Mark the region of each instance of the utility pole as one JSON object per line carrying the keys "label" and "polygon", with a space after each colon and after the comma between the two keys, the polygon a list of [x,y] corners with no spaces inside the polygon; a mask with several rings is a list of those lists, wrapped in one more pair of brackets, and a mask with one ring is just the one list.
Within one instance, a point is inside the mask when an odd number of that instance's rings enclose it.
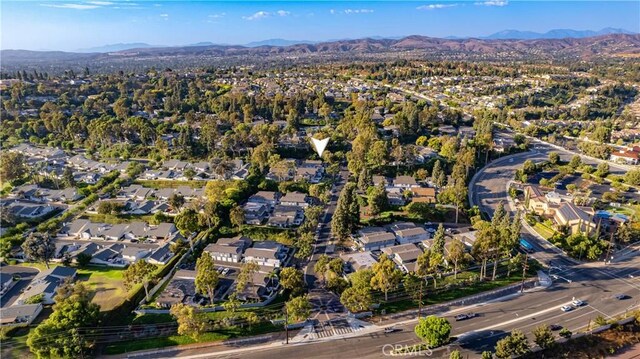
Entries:
{"label": "utility pole", "polygon": [[610,264],[610,254],[614,239],[614,233],[612,230],[611,235],[607,252],[605,259],[605,263],[606,265],[608,260]]}
{"label": "utility pole", "polygon": [[527,267],[528,267],[528,253],[525,253],[525,256],[523,266],[523,272],[522,277],[521,288],[520,292],[523,293]]}
{"label": "utility pole", "polygon": [[423,282],[421,279],[420,284],[420,291],[419,296],[420,294],[419,301],[419,306],[418,319],[420,319],[422,315],[422,310],[423,292]]}

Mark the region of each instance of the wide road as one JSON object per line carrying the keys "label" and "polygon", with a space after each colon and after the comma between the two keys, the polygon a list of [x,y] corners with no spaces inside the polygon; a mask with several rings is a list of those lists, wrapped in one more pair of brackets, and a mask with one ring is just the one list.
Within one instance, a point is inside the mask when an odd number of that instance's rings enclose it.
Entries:
{"label": "wide road", "polygon": [[[559,324],[574,332],[585,327],[599,315],[606,318],[616,316],[639,306],[640,302],[640,260],[634,259],[627,262],[613,264],[605,267],[604,265],[583,264],[555,269],[552,273],[559,277],[549,289],[517,295],[493,302],[469,308],[460,309],[445,315],[453,325],[452,336],[459,336],[458,340],[451,345],[434,352],[431,357],[439,358],[447,357],[450,350],[458,349],[471,358],[477,358],[482,351],[492,349],[497,341],[513,329],[519,329],[526,333],[532,342],[531,331],[537,326],[543,324]],[[414,345],[420,341],[412,331],[416,321],[410,321],[394,326],[402,331],[389,334],[382,333],[382,328],[376,332],[357,337],[345,338],[334,338],[328,341],[308,344],[259,346],[243,348],[219,347],[215,348],[216,353],[208,349],[185,351],[176,356],[182,358],[378,358],[385,356],[383,350],[389,351],[390,346]],[[561,312],[560,307],[570,302],[575,297],[585,301],[586,305],[568,312]],[[464,321],[456,322],[453,317],[457,314],[470,311],[478,313],[478,317]],[[627,294],[631,298],[624,300],[617,300],[612,297],[619,293]]]}

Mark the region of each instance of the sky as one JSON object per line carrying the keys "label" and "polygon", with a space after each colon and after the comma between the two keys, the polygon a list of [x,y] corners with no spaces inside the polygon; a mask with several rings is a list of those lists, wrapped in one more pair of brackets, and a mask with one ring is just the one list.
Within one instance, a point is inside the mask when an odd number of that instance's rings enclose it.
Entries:
{"label": "sky", "polygon": [[507,29],[541,32],[560,28],[582,30],[599,30],[606,27],[622,28],[640,33],[640,1],[530,1],[496,0],[450,1],[444,0],[426,1],[216,1],[110,0],[30,0],[12,1],[0,0],[0,49],[56,50],[71,51],[118,43],[146,43],[154,45],[173,46],[207,42],[222,44],[240,44],[269,39],[305,40],[318,41],[376,36],[389,37],[420,35],[436,37],[457,36],[484,36]]}

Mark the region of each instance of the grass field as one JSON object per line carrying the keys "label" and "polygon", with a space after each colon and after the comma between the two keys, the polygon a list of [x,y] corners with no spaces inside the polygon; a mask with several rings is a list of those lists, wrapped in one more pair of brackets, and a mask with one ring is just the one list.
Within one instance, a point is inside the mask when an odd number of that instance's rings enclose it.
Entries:
{"label": "grass field", "polygon": [[134,222],[143,221],[141,222],[153,223],[153,215],[145,215],[141,216],[133,215],[122,215],[100,214],[85,214],[80,218],[86,218],[93,222],[98,222],[110,224],[117,224]]}
{"label": "grass field", "polygon": [[157,180],[138,180],[134,182],[141,185],[145,187],[157,189],[166,188],[176,188],[182,186],[188,186],[192,188],[201,188],[205,186],[207,182],[202,180],[184,181],[179,181]]}
{"label": "grass field", "polygon": [[552,237],[555,232],[554,230],[539,222],[533,226],[533,227],[536,232],[546,239],[548,239]]}
{"label": "grass field", "polygon": [[[77,269],[77,280],[86,283],[94,293],[93,302],[101,306],[101,311],[107,311],[112,309],[124,301],[127,293],[124,287],[122,279],[123,269],[95,266],[89,266],[89,267]],[[46,270],[46,265],[39,263],[25,263],[24,266],[36,268],[41,271]],[[50,263],[51,268],[62,264],[57,263]]]}

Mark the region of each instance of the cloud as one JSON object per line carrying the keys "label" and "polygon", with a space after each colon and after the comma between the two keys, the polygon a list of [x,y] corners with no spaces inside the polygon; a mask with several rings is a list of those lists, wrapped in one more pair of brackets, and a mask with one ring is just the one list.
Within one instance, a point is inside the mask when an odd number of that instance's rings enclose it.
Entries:
{"label": "cloud", "polygon": [[227,15],[226,14],[225,12],[221,12],[223,13],[219,13],[208,15],[209,18],[216,19],[221,18]]}
{"label": "cloud", "polygon": [[278,16],[283,17],[291,15],[292,14],[288,11],[283,10],[279,10],[275,12],[259,11],[249,16],[243,16],[242,18],[246,20],[257,20],[274,16]]}
{"label": "cloud", "polygon": [[142,7],[139,7],[137,3],[130,2],[103,1],[96,0],[94,1],[87,1],[80,3],[43,3],[39,5],[42,6],[56,8],[69,9],[80,10],[87,10],[103,8],[120,9],[142,9]]}
{"label": "cloud", "polygon": [[459,6],[458,5],[458,4],[453,3],[455,4],[435,4],[423,5],[416,8],[418,10],[430,10],[447,8]]}
{"label": "cloud", "polygon": [[168,20],[169,16],[169,14],[164,13],[159,15],[159,16],[165,20]]}
{"label": "cloud", "polygon": [[498,6],[500,7],[508,5],[508,0],[489,0],[487,1],[481,2],[477,2],[473,3],[476,5],[485,6]]}
{"label": "cloud", "polygon": [[81,10],[87,10],[99,8],[101,7],[100,5],[92,4],[78,4],[70,3],[58,4],[49,3],[45,4],[39,4],[42,6],[56,8],[70,9]]}
{"label": "cloud", "polygon": [[371,9],[347,9],[343,11],[346,14],[359,14],[372,13],[375,11]]}
{"label": "cloud", "polygon": [[331,9],[329,10],[330,14],[335,14],[336,12],[336,10],[335,9]]}

